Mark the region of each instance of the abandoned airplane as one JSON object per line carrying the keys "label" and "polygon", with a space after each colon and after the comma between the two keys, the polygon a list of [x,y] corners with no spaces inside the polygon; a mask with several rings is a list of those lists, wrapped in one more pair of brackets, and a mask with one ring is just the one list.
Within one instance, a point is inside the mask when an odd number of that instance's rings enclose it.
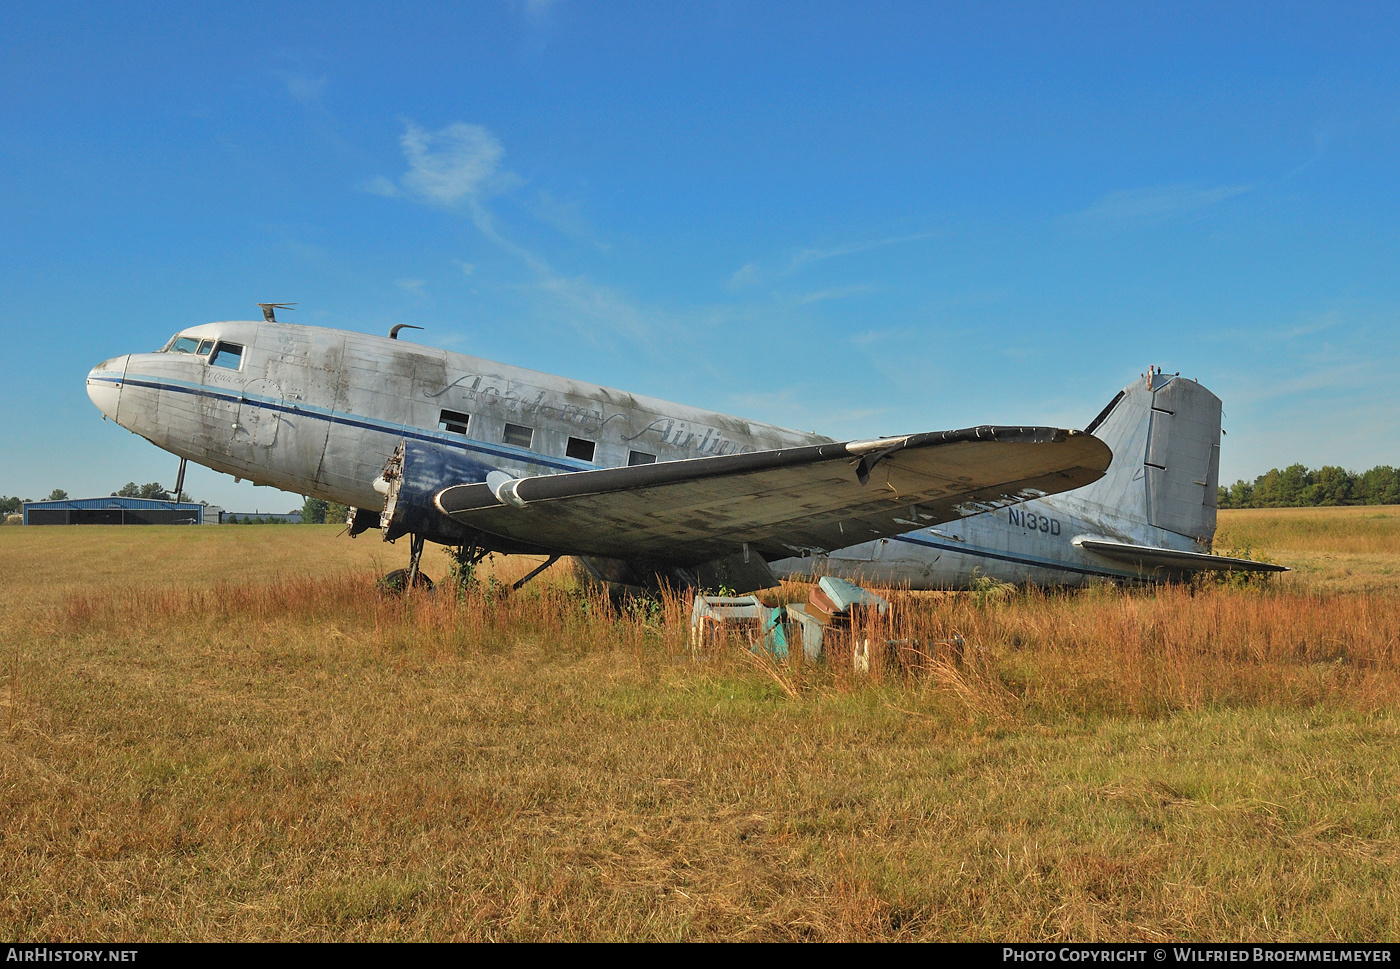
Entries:
{"label": "abandoned airplane", "polygon": [[984,577],[1015,584],[1080,585],[1095,580],[1178,579],[1202,570],[1265,572],[1287,570],[1281,565],[1210,554],[1215,532],[1222,408],[1219,398],[1198,383],[1150,368],[1147,374],[1119,392],[1085,430],[1108,444],[1114,457],[1105,477],[1079,489],[882,538],[807,559],[787,559],[770,563],[777,574],[796,577],[838,575],[886,585],[916,588],[966,588]]}
{"label": "abandoned airplane", "polygon": [[97,365],[86,378],[89,397],[109,419],[184,459],[252,482],[350,505],[351,534],[377,527],[387,541],[410,537],[408,584],[415,584],[425,541],[466,548],[471,558],[494,552],[578,556],[595,578],[628,585],[671,584],[747,591],[777,584],[777,576],[829,571],[927,588],[959,586],[980,575],[1071,584],[1095,576],[1125,579],[1176,577],[1197,569],[1260,568],[1260,564],[1211,555],[1218,460],[1220,401],[1197,384],[1155,373],[1124,391],[1087,430],[987,426],[845,442],[399,341],[397,325],[388,338],[277,322],[268,303],[262,321],[215,322],[181,330],[158,352],[121,355]]}

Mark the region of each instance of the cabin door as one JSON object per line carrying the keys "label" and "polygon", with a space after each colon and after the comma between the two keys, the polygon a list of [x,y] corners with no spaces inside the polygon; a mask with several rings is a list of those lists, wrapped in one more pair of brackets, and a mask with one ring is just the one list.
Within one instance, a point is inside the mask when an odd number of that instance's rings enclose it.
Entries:
{"label": "cabin door", "polygon": [[240,399],[238,425],[235,432],[235,440],[261,447],[271,447],[276,441],[283,403],[282,391],[276,383],[266,379],[257,379],[247,384]]}

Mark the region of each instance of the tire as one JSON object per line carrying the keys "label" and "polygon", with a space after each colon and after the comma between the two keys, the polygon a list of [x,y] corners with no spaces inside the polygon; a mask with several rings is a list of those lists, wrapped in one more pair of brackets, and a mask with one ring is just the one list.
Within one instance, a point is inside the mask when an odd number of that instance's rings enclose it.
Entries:
{"label": "tire", "polygon": [[[388,595],[401,595],[405,589],[408,573],[408,569],[398,569],[388,573],[378,581],[379,588]],[[434,582],[427,575],[420,571],[417,575],[414,584],[415,589],[431,593],[434,588]]]}

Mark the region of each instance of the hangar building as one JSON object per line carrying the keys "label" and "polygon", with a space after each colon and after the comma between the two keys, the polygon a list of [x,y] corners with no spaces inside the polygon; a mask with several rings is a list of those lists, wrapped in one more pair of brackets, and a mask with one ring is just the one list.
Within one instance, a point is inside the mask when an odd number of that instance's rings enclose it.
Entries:
{"label": "hangar building", "polygon": [[207,511],[213,513],[213,522],[218,522],[218,512],[199,503],[163,501],[151,499],[112,496],[108,497],[26,502],[22,505],[23,525],[101,524],[108,525],[137,524],[205,524]]}

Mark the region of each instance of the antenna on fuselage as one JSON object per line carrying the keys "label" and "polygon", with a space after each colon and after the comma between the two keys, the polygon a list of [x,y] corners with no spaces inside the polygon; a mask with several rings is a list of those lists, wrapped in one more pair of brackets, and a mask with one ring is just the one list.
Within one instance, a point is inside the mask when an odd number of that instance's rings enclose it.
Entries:
{"label": "antenna on fuselage", "polygon": [[263,311],[265,321],[270,322],[277,322],[275,318],[275,309],[289,309],[295,307],[297,303],[257,303]]}
{"label": "antenna on fuselage", "polygon": [[389,332],[389,338],[395,340],[399,339],[398,335],[401,330],[405,328],[419,329],[423,329],[425,327],[406,324],[397,324],[392,327]]}

